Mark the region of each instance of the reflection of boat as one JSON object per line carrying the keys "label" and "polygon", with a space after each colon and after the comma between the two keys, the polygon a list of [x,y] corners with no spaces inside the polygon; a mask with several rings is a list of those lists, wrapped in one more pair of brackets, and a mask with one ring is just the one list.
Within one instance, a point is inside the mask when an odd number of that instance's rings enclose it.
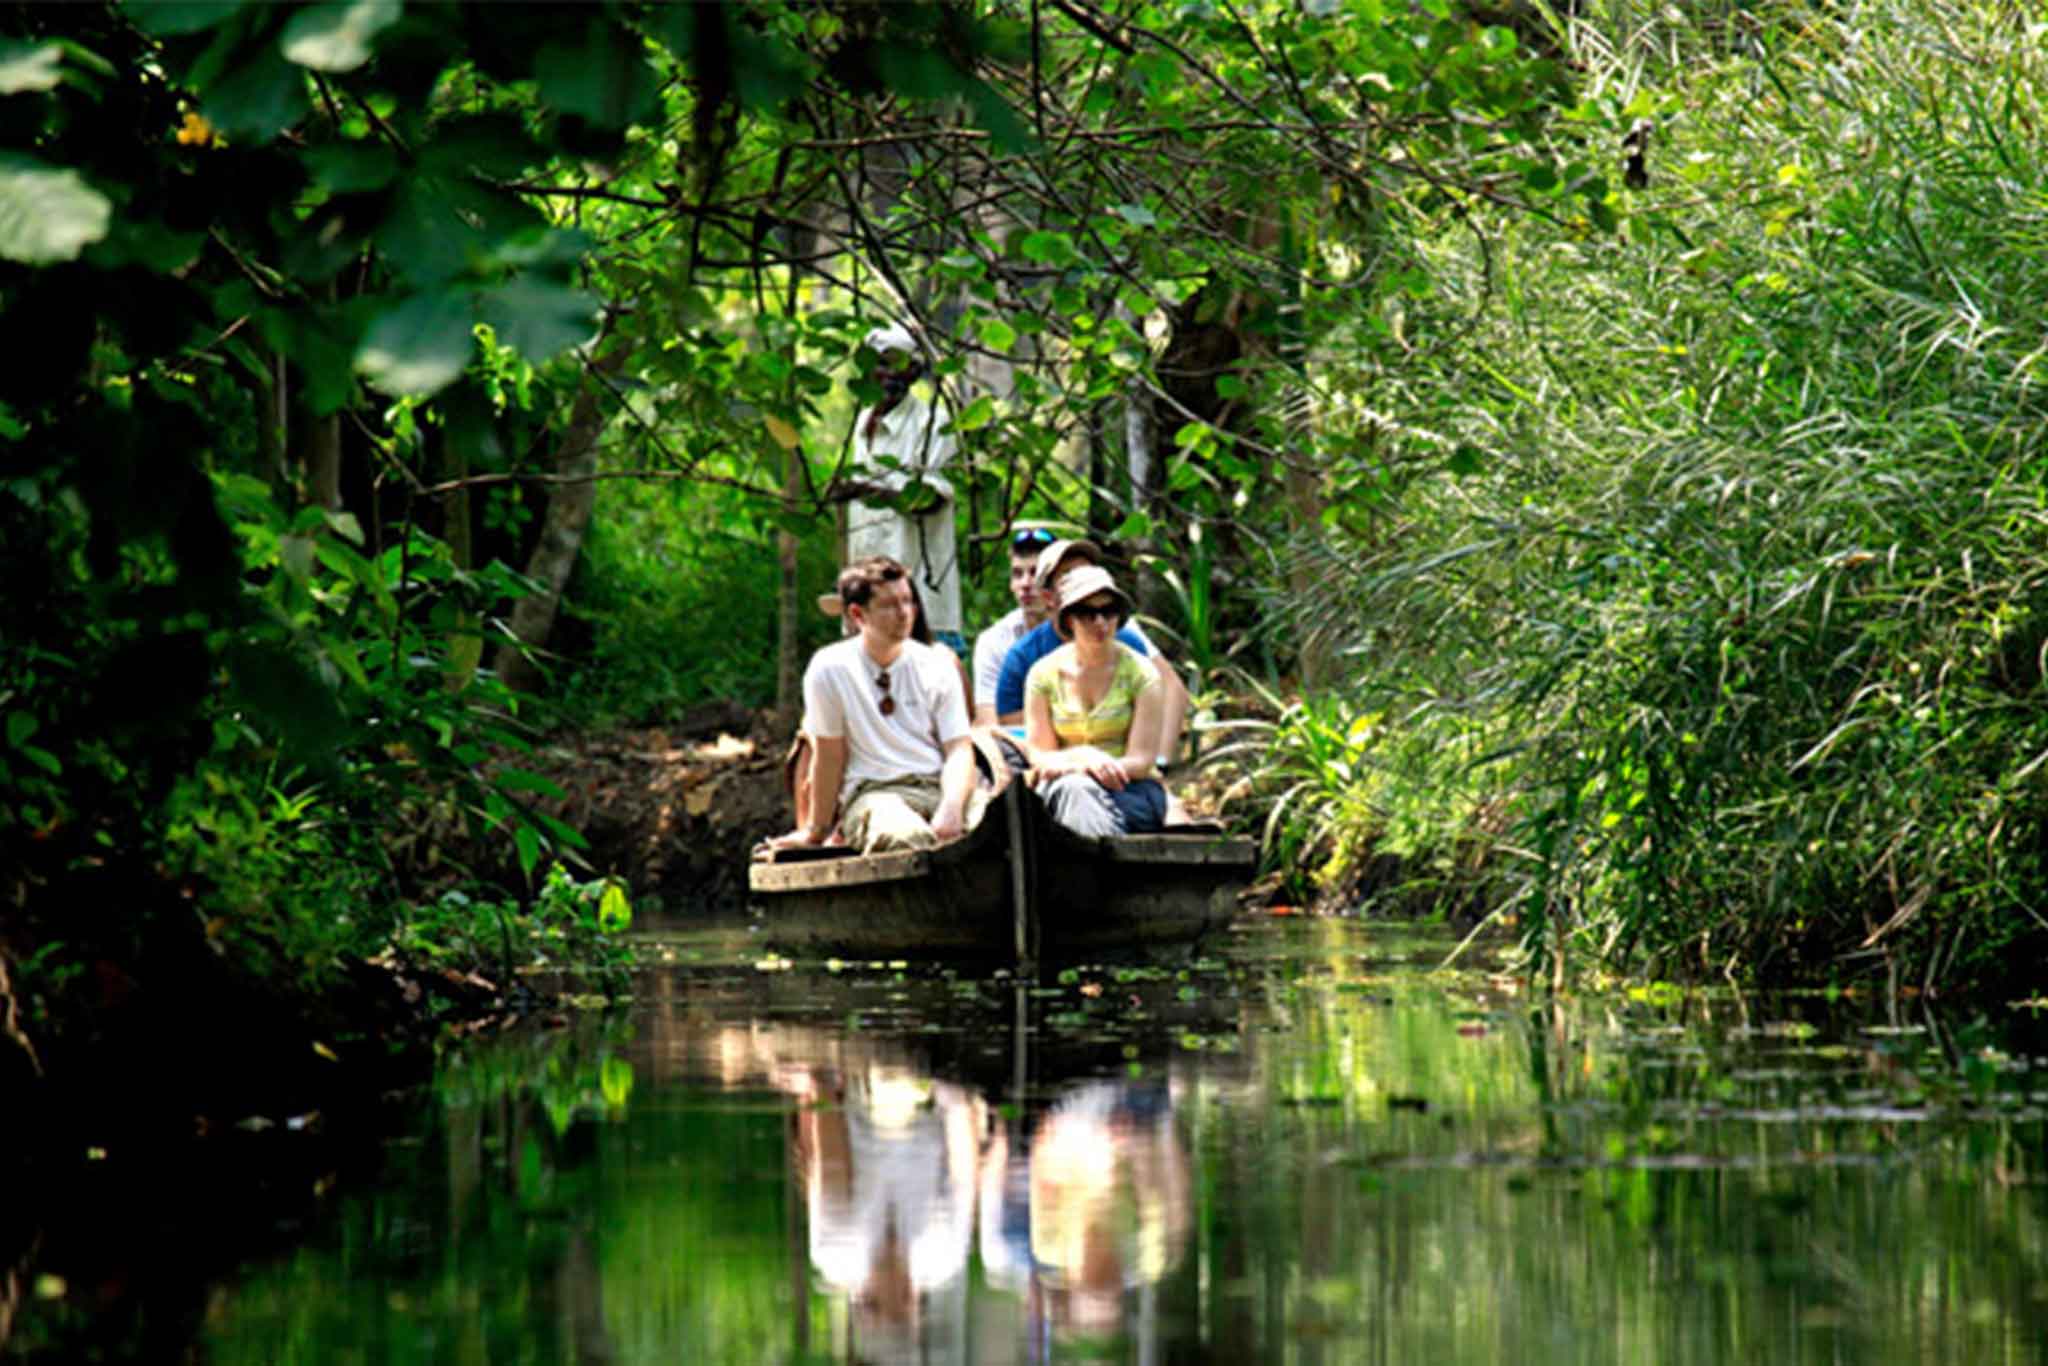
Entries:
{"label": "reflection of boat", "polygon": [[780,949],[899,957],[922,954],[995,955],[1024,961],[1069,960],[1082,953],[1192,941],[1226,923],[1256,861],[1256,844],[1209,826],[1173,826],[1160,833],[1097,839],[1079,837],[1055,824],[1021,783],[1011,783],[990,806],[982,824],[962,839],[929,851],[864,855],[842,848],[784,850],[749,870],[753,900],[766,916],[767,939]]}

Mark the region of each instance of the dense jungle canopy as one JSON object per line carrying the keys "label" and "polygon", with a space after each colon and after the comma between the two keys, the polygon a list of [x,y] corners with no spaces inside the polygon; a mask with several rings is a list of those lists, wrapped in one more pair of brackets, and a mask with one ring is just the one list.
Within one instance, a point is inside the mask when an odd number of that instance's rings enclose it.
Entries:
{"label": "dense jungle canopy", "polygon": [[1004,532],[1019,519],[1055,521],[1111,539],[1197,694],[1208,781],[1302,888],[1511,916],[1549,965],[1955,987],[2024,985],[2048,938],[2044,352],[2044,26],[2011,0],[1307,0],[522,5],[139,0],[0,9],[0,300],[14,345],[0,380],[0,896],[0,1000],[43,1011],[99,956],[129,962],[189,939],[267,974],[314,982],[478,870],[448,866],[454,831],[499,841],[529,878],[579,843],[514,756],[550,728],[659,720],[709,698],[787,706],[804,653],[833,629],[804,605],[830,581],[838,477],[876,323],[920,328],[967,454],[957,481],[971,623],[1001,611]]}

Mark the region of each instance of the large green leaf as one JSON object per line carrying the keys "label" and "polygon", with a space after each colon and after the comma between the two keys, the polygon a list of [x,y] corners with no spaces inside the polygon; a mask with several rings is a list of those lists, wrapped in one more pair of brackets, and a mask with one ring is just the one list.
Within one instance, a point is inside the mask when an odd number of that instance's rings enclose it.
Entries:
{"label": "large green leaf", "polygon": [[266,142],[302,119],[309,110],[304,71],[273,50],[266,49],[205,91],[202,110],[209,121],[232,137]]}
{"label": "large green leaf", "polygon": [[122,10],[143,32],[159,37],[171,37],[200,32],[219,24],[240,9],[242,0],[125,0]]}
{"label": "large green leaf", "polygon": [[224,656],[236,701],[283,741],[286,750],[299,759],[321,760],[346,737],[346,723],[332,691],[306,661],[286,647],[272,642],[244,641],[231,646]]}
{"label": "large green leaf", "polygon": [[9,41],[0,43],[0,95],[52,89],[61,79],[62,48],[54,43],[35,44]]}
{"label": "large green leaf", "polygon": [[85,246],[106,236],[113,206],[107,197],[87,184],[75,171],[52,167],[35,159],[11,153],[0,153],[0,258],[36,265],[76,259]]}
{"label": "large green leaf", "polygon": [[543,99],[559,111],[580,116],[604,127],[622,127],[633,120],[648,104],[655,92],[654,72],[637,37],[606,18],[592,18],[580,43],[547,43],[536,56],[534,68]]}
{"label": "large green leaf", "polygon": [[368,328],[356,357],[357,368],[380,390],[395,395],[430,395],[459,378],[474,349],[472,305],[466,292],[450,291],[415,295],[377,317]]}
{"label": "large green leaf", "polygon": [[524,274],[482,295],[481,316],[497,333],[500,340],[534,364],[540,364],[571,347],[588,340],[595,333],[598,302],[591,294]]}
{"label": "large green leaf", "polygon": [[348,194],[383,188],[398,174],[399,166],[395,150],[380,142],[358,141],[342,141],[317,145],[306,150],[303,160],[316,182],[335,194]]}
{"label": "large green leaf", "polygon": [[258,326],[267,343],[283,353],[298,368],[305,402],[316,416],[337,411],[355,397],[354,375],[361,310],[371,302],[366,299],[326,308],[265,308],[257,310]]}
{"label": "large green leaf", "polygon": [[450,200],[450,184],[434,176],[415,175],[401,183],[389,216],[374,235],[394,271],[417,286],[440,285],[463,273],[484,248],[475,227],[458,214]]}
{"label": "large green leaf", "polygon": [[320,72],[337,73],[354,70],[370,60],[374,36],[401,19],[403,7],[399,0],[350,0],[344,3],[321,3],[298,12],[286,24],[280,36],[280,49],[289,61]]}

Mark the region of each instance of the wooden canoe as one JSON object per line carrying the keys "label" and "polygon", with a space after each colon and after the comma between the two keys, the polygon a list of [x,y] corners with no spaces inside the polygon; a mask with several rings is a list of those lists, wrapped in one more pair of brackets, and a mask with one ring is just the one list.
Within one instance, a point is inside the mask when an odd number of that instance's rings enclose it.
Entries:
{"label": "wooden canoe", "polygon": [[883,958],[944,957],[1002,958],[1024,965],[1194,941],[1225,924],[1234,912],[1236,895],[1256,868],[1257,844],[1209,826],[1171,827],[1156,834],[1087,839],[1058,826],[1022,783],[1012,783],[990,806],[981,824],[964,838],[928,851],[864,855],[842,848],[787,850],[750,867],[750,889],[769,944],[782,952]]}

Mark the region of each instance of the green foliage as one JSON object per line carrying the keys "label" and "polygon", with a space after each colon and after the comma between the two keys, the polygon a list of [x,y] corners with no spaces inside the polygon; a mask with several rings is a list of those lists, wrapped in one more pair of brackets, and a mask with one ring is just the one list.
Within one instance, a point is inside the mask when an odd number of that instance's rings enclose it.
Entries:
{"label": "green foliage", "polygon": [[1496,739],[1485,727],[1431,702],[1410,705],[1398,716],[1370,707],[1360,695],[1328,694],[1286,702],[1252,685],[1273,719],[1225,722],[1213,727],[1225,742],[1209,750],[1202,763],[1211,783],[1221,782],[1224,812],[1254,812],[1268,863],[1281,871],[1290,901],[1350,907],[1366,900],[1377,908],[1432,913],[1491,910],[1505,888],[1484,858],[1507,803],[1498,771],[1475,764]]}
{"label": "green foliage", "polygon": [[1866,5],[1848,17],[1792,5],[1732,54],[1720,29],[1660,16],[1616,48],[1592,30],[1574,35],[1595,74],[1571,122],[1588,134],[1656,118],[1648,192],[1611,199],[1623,238],[1592,237],[1567,221],[1489,219],[1484,253],[1447,234],[1423,247],[1434,284],[1362,347],[1353,380],[1387,414],[1373,461],[1339,474],[1373,488],[1333,529],[1331,586],[1300,620],[1351,624],[1351,647],[1406,686],[1431,688],[1522,741],[1502,756],[1519,826],[1508,839],[1530,941],[1545,953],[1671,972],[1825,974],[1883,969],[1921,985],[1998,981],[2044,943],[2040,720],[2042,413],[2038,319],[2048,299],[2037,217],[2048,168],[2023,130],[2043,115],[2038,50],[2009,42],[1998,5]]}
{"label": "green foliage", "polygon": [[465,968],[487,965],[505,972],[532,966],[570,967],[608,972],[630,967],[636,955],[624,936],[632,924],[633,912],[627,888],[618,878],[577,879],[558,863],[549,869],[531,903],[523,905],[480,889],[476,894],[453,888],[403,910],[383,946],[404,961]]}
{"label": "green foliage", "polygon": [[[701,490],[684,500],[665,487],[618,482],[604,486],[569,598],[568,658],[561,691],[574,715],[595,722],[653,722],[697,703],[729,700],[756,707],[774,702],[778,620],[777,579],[762,568],[775,562],[777,524],[758,516],[759,507],[720,489]],[[836,571],[831,548],[814,534],[803,543],[800,574],[804,584],[829,584]],[[807,650],[838,637],[838,623],[810,609],[806,599],[802,621]],[[574,643],[581,630],[590,633],[587,648]]]}
{"label": "green foliage", "polygon": [[[196,933],[259,970],[312,982],[377,939],[390,907],[446,883],[449,850],[490,832],[529,878],[581,838],[530,804],[540,781],[501,761],[526,747],[518,698],[475,664],[505,605],[532,590],[493,553],[476,553],[469,494],[531,477],[574,404],[599,304],[588,288],[591,241],[521,186],[623,156],[672,86],[704,136],[686,152],[663,148],[665,175],[701,163],[714,180],[718,121],[834,79],[858,83],[917,54],[935,95],[958,98],[982,41],[972,24],[939,35],[906,18],[830,73],[799,59],[806,11],[567,6],[252,3],[15,6],[0,30],[0,306],[25,346],[0,379],[0,433],[9,451],[0,497],[0,726],[0,888],[21,915],[0,949],[26,957],[51,941],[133,962],[141,942]],[[122,890],[79,909],[50,892],[87,875],[116,881]],[[483,534],[517,538],[524,509],[479,497]],[[799,394],[815,384],[767,355],[745,370]],[[659,364],[632,379],[653,393]]]}

